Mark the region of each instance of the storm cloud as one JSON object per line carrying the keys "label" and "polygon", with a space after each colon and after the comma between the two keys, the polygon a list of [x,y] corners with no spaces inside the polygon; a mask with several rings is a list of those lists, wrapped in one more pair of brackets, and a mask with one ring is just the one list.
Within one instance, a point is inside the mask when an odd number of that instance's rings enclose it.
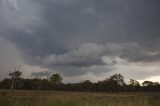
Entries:
{"label": "storm cloud", "polygon": [[67,76],[77,76],[92,73],[96,75],[99,73],[108,72],[113,72],[118,64],[149,64],[158,63],[160,60],[160,23],[159,18],[160,20],[160,1],[158,0],[95,0],[0,0],[0,36],[13,44],[19,53],[19,56],[25,64],[32,66],[36,66],[57,72],[59,72]]}

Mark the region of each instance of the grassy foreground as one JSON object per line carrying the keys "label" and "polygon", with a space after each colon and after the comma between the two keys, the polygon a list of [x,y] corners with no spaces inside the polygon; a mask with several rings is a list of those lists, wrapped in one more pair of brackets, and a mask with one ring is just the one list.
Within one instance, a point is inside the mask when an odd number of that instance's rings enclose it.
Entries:
{"label": "grassy foreground", "polygon": [[120,93],[116,94],[108,93],[91,93],[73,92],[46,92],[28,91],[17,91],[12,95],[10,95],[9,91],[0,91],[0,106],[160,106],[160,93]]}

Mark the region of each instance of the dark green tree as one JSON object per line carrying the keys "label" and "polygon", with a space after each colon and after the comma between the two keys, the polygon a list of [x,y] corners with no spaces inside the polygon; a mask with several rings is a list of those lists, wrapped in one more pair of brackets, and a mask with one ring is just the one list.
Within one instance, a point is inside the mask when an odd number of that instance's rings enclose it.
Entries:
{"label": "dark green tree", "polygon": [[84,91],[91,91],[92,87],[92,82],[89,80],[84,81],[82,82],[82,86]]}
{"label": "dark green tree", "polygon": [[63,77],[62,79],[61,75],[56,73],[57,74],[52,74],[50,78],[50,82],[53,84],[58,84],[62,83]]}
{"label": "dark green tree", "polygon": [[124,82],[124,77],[120,74],[115,74],[111,76],[109,77],[111,78],[107,79],[109,82],[110,90],[111,88],[112,92],[116,92],[117,93],[119,89],[120,91],[122,87],[125,83]]}
{"label": "dark green tree", "polygon": [[55,89],[59,86],[58,85],[62,84],[63,77],[62,79],[61,75],[56,73],[57,74],[52,74],[50,77],[50,82],[53,89]]}

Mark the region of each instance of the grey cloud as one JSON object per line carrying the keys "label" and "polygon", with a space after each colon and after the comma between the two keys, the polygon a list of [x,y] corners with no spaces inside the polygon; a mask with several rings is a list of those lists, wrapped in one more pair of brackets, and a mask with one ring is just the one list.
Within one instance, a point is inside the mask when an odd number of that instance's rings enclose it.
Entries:
{"label": "grey cloud", "polygon": [[14,47],[16,46],[14,46],[5,39],[4,38],[0,36],[0,80],[1,80],[6,77],[8,77],[8,73],[12,71],[13,71],[14,67],[18,65],[22,65],[22,63],[23,65],[22,60],[19,56],[19,51]]}
{"label": "grey cloud", "polygon": [[[159,47],[155,41],[156,39],[160,39],[159,35],[160,33],[160,20],[159,22],[160,16],[159,12],[160,8],[160,4],[159,0],[133,0],[87,0],[0,0],[0,36],[4,37],[14,44],[21,52],[25,61],[27,64],[36,65],[54,70],[55,69],[68,74],[83,74],[89,71],[81,68],[89,68],[95,66],[102,66],[106,65],[109,67],[113,67],[117,62],[116,57],[126,60],[129,62],[156,62],[160,60],[159,56],[160,54]],[[107,63],[103,60],[104,55],[109,58],[113,64]],[[112,59],[109,57],[113,57]]]}
{"label": "grey cloud", "polygon": [[34,78],[35,76],[36,78],[49,77],[51,74],[51,72],[45,71],[41,72],[35,72],[31,73],[31,75],[30,76]]}
{"label": "grey cloud", "polygon": [[50,64],[56,66],[68,66],[85,67],[89,67],[95,65],[104,65],[103,60],[102,62],[101,56],[103,55],[104,49],[102,45],[93,44],[87,43],[89,44],[84,44],[77,49],[74,49],[68,52],[61,55],[50,55],[43,58],[45,59],[42,59],[44,64]]}
{"label": "grey cloud", "polygon": [[106,73],[111,72],[115,69],[114,68],[113,66],[109,66],[108,64],[108,66],[102,65],[94,65],[96,66],[86,67],[70,67],[72,66],[68,67],[58,67],[54,68],[57,69],[57,72],[61,72],[63,76],[71,77],[75,76],[79,76],[84,75],[90,73],[91,73],[98,76],[99,75],[103,74],[101,73]]}
{"label": "grey cloud", "polygon": [[[19,49],[28,48],[27,51],[31,51],[33,50],[25,46],[30,45],[35,46],[34,49],[39,51],[40,55],[44,55],[47,52],[51,52],[62,53],[67,50],[74,46],[78,46],[83,43],[92,42],[96,43],[117,42],[122,42],[133,41],[133,40],[141,42],[152,40],[159,38],[159,30],[160,24],[157,20],[160,18],[159,13],[159,3],[157,0],[155,1],[144,0],[140,1],[136,0],[132,1],[133,0],[118,0],[120,1],[112,0],[104,0],[100,1],[92,0],[94,1],[87,0],[83,1],[83,0],[70,1],[68,4],[64,1],[58,1],[56,0],[52,1],[48,0],[44,0],[36,1],[30,0],[26,3],[22,1],[21,2],[17,0],[22,6],[19,8],[22,9],[23,14],[27,14],[23,17],[28,17],[32,20],[27,23],[29,27],[28,32],[26,29],[20,30],[18,28],[16,32],[17,23],[20,23],[20,20],[14,22],[15,28],[12,28],[12,36],[8,33],[4,35],[8,37],[19,46],[20,44],[24,46]],[[20,17],[17,13],[14,17],[11,15],[7,16],[13,18],[9,20],[13,20]],[[29,11],[25,11],[28,9],[23,9],[22,7],[24,4],[30,6]],[[35,20],[34,21],[34,17],[39,18],[40,22]],[[20,41],[28,42],[28,44],[22,44]],[[34,41],[24,41],[24,40],[32,39]],[[36,53],[30,52],[31,55],[34,55]],[[85,10],[87,13],[83,14]],[[21,24],[26,26],[23,22]],[[42,5],[36,5],[37,3]],[[12,14],[12,11],[8,12]],[[24,19],[25,21],[28,19]],[[39,10],[35,9],[38,8]],[[42,52],[47,51],[44,53]],[[40,23],[43,22],[43,24]],[[31,43],[34,42],[34,44]]]}
{"label": "grey cloud", "polygon": [[[81,45],[79,48],[73,49],[63,54],[59,55],[54,54],[43,56],[45,57],[36,57],[34,61],[45,67],[53,67],[51,68],[58,67],[75,67],[79,68],[84,67],[89,67],[103,65],[113,66],[118,63],[117,58],[123,59],[129,62],[133,62],[134,63],[139,62],[146,63],[153,62],[157,62],[160,60],[159,56],[160,52],[158,51],[151,51],[145,46],[143,46],[136,42],[130,42],[126,43],[108,43],[104,45],[97,44],[93,43],[89,43]],[[108,57],[105,59],[109,59],[104,61],[103,57]]]}
{"label": "grey cloud", "polygon": [[129,42],[127,43],[111,44],[111,43],[107,45],[108,53],[109,51],[111,55],[119,57],[123,59],[125,59],[129,61],[130,62],[143,62],[141,63],[145,62],[143,63],[148,62],[148,63],[151,62],[158,62],[160,60],[160,56],[159,58],[160,54],[159,49],[155,49],[155,50],[149,48],[155,48],[155,45],[149,45],[151,46],[145,45],[143,45],[139,43],[135,42]]}

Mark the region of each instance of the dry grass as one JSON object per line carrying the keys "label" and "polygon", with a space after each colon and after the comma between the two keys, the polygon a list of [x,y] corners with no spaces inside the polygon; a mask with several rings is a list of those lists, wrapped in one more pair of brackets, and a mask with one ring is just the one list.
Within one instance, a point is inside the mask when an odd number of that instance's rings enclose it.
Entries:
{"label": "dry grass", "polygon": [[116,94],[108,93],[93,93],[75,92],[49,92],[31,91],[19,91],[13,92],[15,93],[11,95],[8,91],[0,91],[0,106],[160,106],[160,93],[120,93]]}

